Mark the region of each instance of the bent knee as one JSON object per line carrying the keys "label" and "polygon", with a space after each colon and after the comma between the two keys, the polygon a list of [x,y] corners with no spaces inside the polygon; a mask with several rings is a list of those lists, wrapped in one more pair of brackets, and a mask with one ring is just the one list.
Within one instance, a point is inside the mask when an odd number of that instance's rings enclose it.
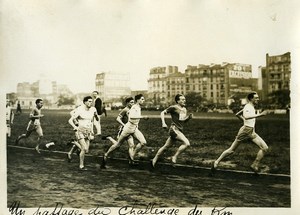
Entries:
{"label": "bent knee", "polygon": [[142,147],[148,144],[147,143],[146,141],[142,141],[144,142],[140,142],[140,143]]}
{"label": "bent knee", "polygon": [[265,153],[269,151],[269,147],[266,145],[261,148],[264,152]]}
{"label": "bent knee", "polygon": [[185,144],[187,147],[190,147],[191,145],[189,141],[186,141]]}

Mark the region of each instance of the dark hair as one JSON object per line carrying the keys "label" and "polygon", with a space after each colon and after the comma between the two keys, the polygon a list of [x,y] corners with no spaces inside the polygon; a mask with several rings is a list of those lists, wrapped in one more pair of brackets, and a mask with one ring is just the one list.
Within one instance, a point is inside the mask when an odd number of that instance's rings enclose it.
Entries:
{"label": "dark hair", "polygon": [[35,104],[37,104],[41,102],[42,101],[44,100],[41,99],[36,99]]}
{"label": "dark hair", "polygon": [[135,101],[136,101],[142,98],[144,96],[141,94],[139,94],[135,96]]}
{"label": "dark hair", "polygon": [[135,100],[134,99],[133,97],[129,97],[127,98],[126,98],[125,102],[126,104],[130,102],[131,100]]}
{"label": "dark hair", "polygon": [[83,103],[89,100],[89,99],[93,99],[92,98],[91,96],[85,96],[83,99]]}
{"label": "dark hair", "polygon": [[182,94],[177,94],[175,97],[175,102],[178,103],[178,101],[179,101],[181,96],[185,96]]}
{"label": "dark hair", "polygon": [[247,98],[249,101],[254,98],[254,95],[258,93],[255,92],[252,92],[248,94],[247,97]]}
{"label": "dark hair", "polygon": [[99,94],[99,92],[95,90],[95,91],[92,92],[98,94]]}

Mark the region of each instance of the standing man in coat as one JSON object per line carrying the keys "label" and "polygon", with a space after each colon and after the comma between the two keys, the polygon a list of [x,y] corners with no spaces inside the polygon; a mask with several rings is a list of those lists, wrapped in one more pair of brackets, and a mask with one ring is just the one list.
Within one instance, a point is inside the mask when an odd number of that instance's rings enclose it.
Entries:
{"label": "standing man in coat", "polygon": [[99,120],[94,120],[94,122],[93,123],[96,129],[96,136],[102,134],[101,130],[101,126],[100,117],[102,114],[102,109],[103,111],[102,106],[102,101],[99,96],[99,92],[97,91],[93,91],[92,94],[94,101],[94,106],[96,109]]}

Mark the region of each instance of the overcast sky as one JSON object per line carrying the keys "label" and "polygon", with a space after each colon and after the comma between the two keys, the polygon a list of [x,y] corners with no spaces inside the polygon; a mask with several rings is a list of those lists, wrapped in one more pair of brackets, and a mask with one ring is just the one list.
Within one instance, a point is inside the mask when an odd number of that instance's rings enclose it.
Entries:
{"label": "overcast sky", "polygon": [[131,89],[147,89],[147,80],[150,69],[154,67],[171,65],[178,66],[183,73],[187,65],[209,64],[226,62],[251,64],[254,74],[257,74],[257,66],[265,66],[265,54],[277,55],[292,51],[292,64],[294,51],[300,47],[295,45],[299,35],[299,5],[298,1],[272,0],[257,1],[227,0],[218,1],[206,0],[151,0],[50,0],[1,0],[1,8],[1,77],[2,85],[6,92],[16,91],[16,85],[20,82],[35,82],[43,75],[60,84],[67,84],[73,92],[89,92],[95,89],[95,78],[97,73],[108,71],[129,73],[131,80]]}

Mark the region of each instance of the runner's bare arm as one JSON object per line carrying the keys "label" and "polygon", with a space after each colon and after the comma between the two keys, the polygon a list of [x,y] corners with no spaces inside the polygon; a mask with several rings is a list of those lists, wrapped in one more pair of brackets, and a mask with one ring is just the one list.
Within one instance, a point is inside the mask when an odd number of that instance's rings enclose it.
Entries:
{"label": "runner's bare arm", "polygon": [[162,126],[163,128],[167,128],[168,127],[165,121],[165,114],[167,114],[167,111],[165,110],[163,111],[162,111],[160,115],[162,123]]}

